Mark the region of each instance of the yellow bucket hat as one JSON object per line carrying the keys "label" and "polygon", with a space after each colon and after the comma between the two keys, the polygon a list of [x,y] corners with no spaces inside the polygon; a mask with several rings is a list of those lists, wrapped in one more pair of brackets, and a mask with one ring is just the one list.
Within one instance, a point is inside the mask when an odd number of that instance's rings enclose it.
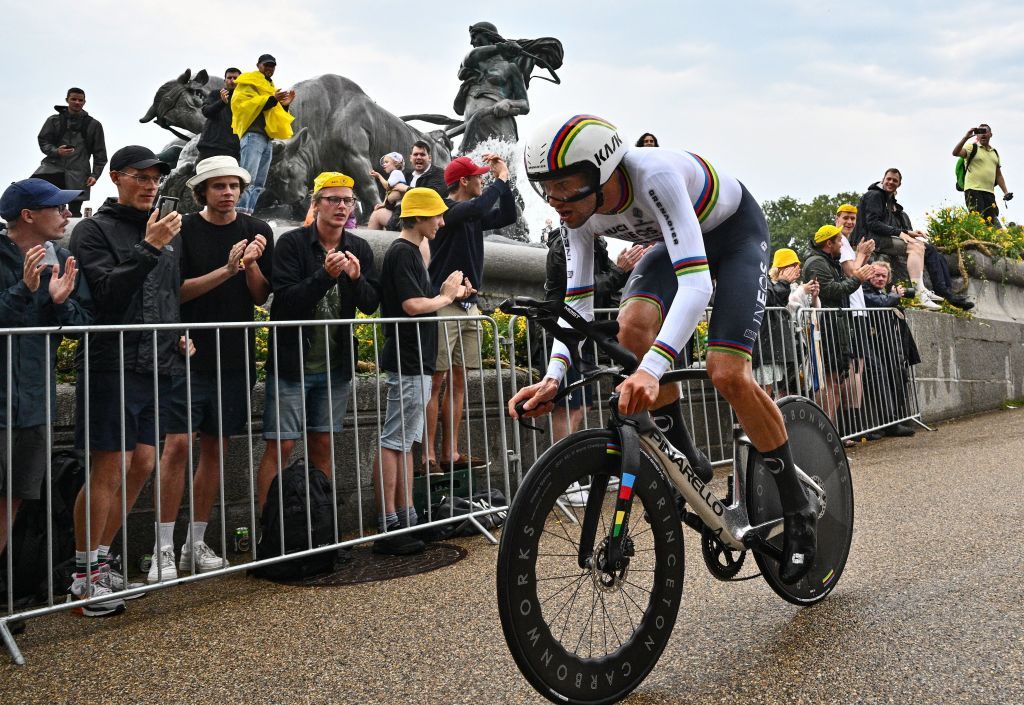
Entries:
{"label": "yellow bucket hat", "polygon": [[824,225],[816,231],[814,238],[814,244],[820,244],[831,239],[842,232],[840,229],[833,225]]}
{"label": "yellow bucket hat", "polygon": [[785,268],[795,264],[799,264],[799,258],[796,252],[789,248],[780,248],[775,251],[772,263],[772,267],[779,269]]}
{"label": "yellow bucket hat", "polygon": [[315,196],[318,192],[324,188],[339,187],[346,187],[350,188],[354,187],[354,179],[351,177],[339,172],[323,172],[316,177],[314,181],[313,195]]}
{"label": "yellow bucket hat", "polygon": [[411,217],[416,216],[431,217],[444,213],[448,208],[438,193],[430,188],[418,187],[407,190],[401,202],[401,217]]}
{"label": "yellow bucket hat", "polygon": [[844,204],[839,206],[837,210],[837,214],[842,213],[850,213],[857,214],[858,210],[857,207],[850,204]]}

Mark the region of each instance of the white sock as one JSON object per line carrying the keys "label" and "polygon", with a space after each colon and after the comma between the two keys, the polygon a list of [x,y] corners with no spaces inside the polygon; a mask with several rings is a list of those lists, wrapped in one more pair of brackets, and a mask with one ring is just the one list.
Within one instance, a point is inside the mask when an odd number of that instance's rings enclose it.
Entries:
{"label": "white sock", "polygon": [[97,560],[103,560],[108,556],[109,552],[110,546],[99,545],[97,551]]}
{"label": "white sock", "polygon": [[190,531],[185,540],[185,545],[191,552],[191,546],[197,542],[204,542],[205,532],[208,522],[192,522]]}
{"label": "white sock", "polygon": [[160,550],[167,546],[173,547],[174,543],[173,532],[174,534],[174,522],[160,522],[158,525],[158,536],[159,540],[154,553],[159,553]]}
{"label": "white sock", "polygon": [[923,278],[914,281],[914,283],[916,288],[918,292],[928,291],[928,289],[925,285]]}

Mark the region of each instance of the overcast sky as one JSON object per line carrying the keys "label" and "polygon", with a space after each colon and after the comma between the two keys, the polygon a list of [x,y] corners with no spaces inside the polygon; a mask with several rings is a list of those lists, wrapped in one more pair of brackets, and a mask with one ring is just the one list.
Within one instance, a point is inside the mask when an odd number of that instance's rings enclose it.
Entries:
{"label": "overcast sky", "polygon": [[[469,48],[467,27],[478,20],[491,20],[506,38],[558,37],[566,49],[561,86],[534,80],[530,89],[531,114],[519,120],[521,134],[550,113],[595,113],[617,124],[631,140],[650,130],[663,145],[693,150],[745,183],[759,201],[790,195],[805,200],[819,194],[864,189],[892,165],[905,175],[899,199],[922,228],[926,211],[958,201],[950,151],[969,125],[991,123],[1009,187],[1024,196],[1023,160],[1024,6],[1015,3],[907,1],[871,4],[814,0],[779,2],[536,2],[474,3],[284,2],[200,0],[88,0],[84,2],[5,3],[3,55],[8,87],[6,107],[0,114],[5,183],[31,175],[42,156],[35,141],[40,126],[72,84],[87,91],[87,110],[104,124],[109,152],[133,142],[159,150],[173,136],[153,124],[139,124],[158,86],[189,68],[219,74],[230,64],[251,71],[259,54],[269,51],[279,60],[275,81],[281,88],[322,73],[339,73],[357,82],[373,100],[394,113],[452,113],[459,63]],[[91,202],[114,191],[105,172]],[[1007,212],[1011,219],[1024,212],[1024,197]]]}

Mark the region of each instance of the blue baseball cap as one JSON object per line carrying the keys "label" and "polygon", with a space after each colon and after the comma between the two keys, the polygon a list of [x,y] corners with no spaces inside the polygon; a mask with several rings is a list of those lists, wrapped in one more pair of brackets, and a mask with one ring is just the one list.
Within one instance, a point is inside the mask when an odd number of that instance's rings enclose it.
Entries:
{"label": "blue baseball cap", "polygon": [[64,205],[78,198],[84,192],[80,190],[63,190],[44,180],[36,178],[30,178],[12,183],[0,197],[0,217],[6,220],[11,220],[19,216],[23,209],[36,209]]}

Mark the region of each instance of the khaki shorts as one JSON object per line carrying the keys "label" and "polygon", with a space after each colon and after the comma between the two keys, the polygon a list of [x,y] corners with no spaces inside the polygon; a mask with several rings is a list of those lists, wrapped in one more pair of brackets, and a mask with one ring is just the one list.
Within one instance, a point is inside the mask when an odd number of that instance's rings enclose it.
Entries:
{"label": "khaki shorts", "polygon": [[[480,347],[481,343],[480,328],[481,322],[476,320],[439,322],[438,353],[436,364],[436,372],[446,371],[452,366],[474,369],[481,367]],[[473,304],[468,311],[458,304],[450,304],[436,312],[439,317],[468,317],[481,315],[477,305]]]}

